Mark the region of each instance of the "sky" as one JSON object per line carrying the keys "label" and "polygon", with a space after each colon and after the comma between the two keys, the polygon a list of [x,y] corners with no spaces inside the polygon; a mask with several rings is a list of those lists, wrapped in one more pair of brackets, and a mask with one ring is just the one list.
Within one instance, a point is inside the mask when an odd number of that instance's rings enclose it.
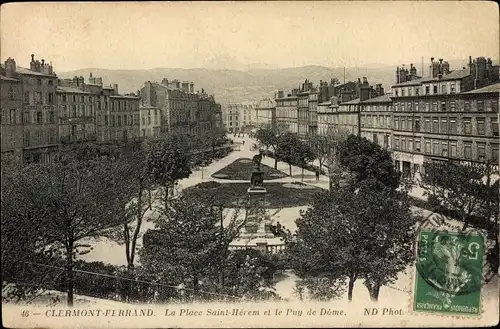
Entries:
{"label": "sky", "polygon": [[0,13],[1,62],[12,56],[20,66],[29,66],[30,54],[52,62],[56,71],[61,72],[87,68],[127,69],[148,69],[161,67],[178,68],[195,68],[204,66],[213,59],[222,56],[235,58],[243,64],[266,63],[282,67],[295,67],[307,65],[321,65],[333,67],[352,67],[409,63],[420,63],[423,56],[426,63],[433,57],[448,60],[482,56],[499,59],[499,9],[494,2],[475,1],[415,2],[343,2],[339,1],[269,2],[237,2],[64,3],[11,3],[2,5]]}

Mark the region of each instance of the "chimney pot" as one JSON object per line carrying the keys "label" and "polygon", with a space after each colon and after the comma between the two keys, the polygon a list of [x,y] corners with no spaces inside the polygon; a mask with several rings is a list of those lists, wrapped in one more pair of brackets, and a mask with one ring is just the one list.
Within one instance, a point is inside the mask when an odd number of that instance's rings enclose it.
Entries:
{"label": "chimney pot", "polygon": [[36,55],[32,54],[31,55],[31,60],[34,61],[34,56]]}
{"label": "chimney pot", "polygon": [[41,61],[42,65],[44,65],[45,60],[43,58]]}

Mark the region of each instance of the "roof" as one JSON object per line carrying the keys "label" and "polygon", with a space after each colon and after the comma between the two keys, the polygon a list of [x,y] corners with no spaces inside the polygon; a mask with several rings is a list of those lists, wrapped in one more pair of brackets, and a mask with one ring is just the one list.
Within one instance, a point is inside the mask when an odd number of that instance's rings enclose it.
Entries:
{"label": "roof", "polygon": [[462,93],[463,94],[472,94],[491,93],[496,93],[500,92],[500,83],[495,83],[481,88],[466,92]]}
{"label": "roof", "polygon": [[56,75],[51,75],[44,73],[33,71],[26,68],[21,67],[17,66],[19,67],[16,67],[16,73],[28,75],[33,75],[49,77],[56,78]]}
{"label": "roof", "polygon": [[411,86],[420,85],[421,83],[438,81],[457,80],[461,79],[470,75],[470,71],[467,69],[460,69],[462,70],[457,70],[453,71],[446,75],[445,75],[440,79],[437,77],[427,77],[419,79],[408,81],[401,83],[393,85],[392,87],[407,86]]}
{"label": "roof", "polygon": [[[452,80],[461,79],[465,77],[470,75],[470,73],[469,69],[463,69],[461,70],[456,70],[444,76],[440,79],[439,80]],[[438,80],[437,78],[434,78],[434,80]]]}
{"label": "roof", "polygon": [[326,105],[327,106],[331,105],[331,101],[327,101],[325,102],[319,103],[318,106],[321,106],[319,105],[324,106]]}
{"label": "roof", "polygon": [[1,76],[1,80],[8,81],[16,82],[20,82],[19,80],[12,78],[4,76]]}
{"label": "roof", "polygon": [[360,98],[359,98],[346,102],[340,104],[342,105],[346,105],[359,104],[360,102]]}
{"label": "roof", "polygon": [[291,99],[295,99],[298,97],[296,96],[285,96],[283,97],[274,99],[277,100],[282,100]]}
{"label": "roof", "polygon": [[136,96],[124,95],[111,95],[108,97],[113,98],[127,98],[134,99],[138,99],[141,97]]}
{"label": "roof", "polygon": [[64,86],[58,86],[56,90],[57,92],[68,93],[76,93],[85,94],[89,94],[89,92],[84,91],[77,88]]}
{"label": "roof", "polygon": [[373,98],[362,101],[361,103],[384,103],[391,102],[391,99],[389,95],[386,94]]}

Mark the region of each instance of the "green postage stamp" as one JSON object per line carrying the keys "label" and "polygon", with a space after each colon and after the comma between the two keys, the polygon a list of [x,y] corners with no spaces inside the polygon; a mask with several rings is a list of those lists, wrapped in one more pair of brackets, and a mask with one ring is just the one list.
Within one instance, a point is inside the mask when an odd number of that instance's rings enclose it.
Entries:
{"label": "green postage stamp", "polygon": [[418,238],[416,266],[417,268],[413,298],[413,310],[417,312],[438,313],[453,315],[481,315],[481,289],[483,281],[483,276],[485,248],[485,237],[478,233],[463,233],[434,230],[420,230]]}

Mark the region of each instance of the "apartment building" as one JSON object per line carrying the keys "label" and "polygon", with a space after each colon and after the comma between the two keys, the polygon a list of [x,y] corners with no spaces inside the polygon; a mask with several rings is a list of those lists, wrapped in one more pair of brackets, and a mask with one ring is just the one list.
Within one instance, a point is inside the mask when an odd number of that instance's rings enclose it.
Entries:
{"label": "apartment building", "polygon": [[293,133],[299,133],[298,112],[298,89],[293,89],[290,93],[285,96],[283,91],[278,91],[276,100],[276,122],[277,128]]}
{"label": "apartment building", "polygon": [[384,148],[391,148],[392,132],[392,108],[391,106],[392,102],[389,95],[383,95],[365,100],[359,103],[360,107],[359,109],[360,113],[360,135],[377,144]]}
{"label": "apartment building", "polygon": [[459,70],[451,71],[448,63],[441,60],[437,63],[432,58],[428,77],[403,81],[392,86],[393,132],[393,148],[396,165],[405,175],[410,176],[421,170],[423,164],[428,161],[442,161],[448,159],[471,162],[489,160],[498,162],[498,127],[499,67],[493,66],[491,60],[480,57],[473,61],[470,57],[468,66]]}
{"label": "apartment building", "polygon": [[[16,166],[21,165],[23,161],[23,131],[24,131],[22,119],[23,107],[23,101],[22,84],[21,80],[13,78],[12,74],[16,69],[11,67],[5,72],[7,75],[1,75],[1,114],[0,118],[1,128],[1,147],[2,167],[11,165]],[[9,61],[5,65],[15,65],[15,62]]]}
{"label": "apartment building", "polygon": [[172,133],[193,136],[202,136],[209,133],[214,130],[217,126],[221,126],[222,112],[220,105],[216,103],[214,95],[207,94],[204,90],[194,92],[194,83],[185,81],[181,83],[178,79],[170,80],[164,78],[161,83],[156,82],[146,81],[144,87],[139,91],[141,106],[145,109],[159,109],[159,130],[161,134]]}
{"label": "apartment building", "polygon": [[96,141],[97,137],[96,133],[95,118],[95,100],[97,96],[93,95],[89,92],[84,90],[84,81],[83,77],[76,77],[72,80],[59,80],[56,91],[57,95],[59,123],[59,139],[62,144],[77,142],[83,142]]}
{"label": "apartment building", "polygon": [[[1,69],[2,83],[2,128],[5,122],[9,122],[9,127],[2,131],[2,140],[6,137],[6,151],[19,157],[22,153],[23,163],[39,162],[48,163],[54,161],[58,151],[58,124],[56,108],[56,95],[57,77],[51,64],[46,63],[44,59],[35,61],[35,56],[31,55],[30,69],[17,66],[15,60],[11,58],[7,59]],[[23,142],[21,147],[19,140],[19,136],[22,128]]]}
{"label": "apartment building", "polygon": [[141,137],[152,138],[156,138],[160,136],[161,130],[161,126],[160,121],[161,123],[160,109],[157,107],[140,105],[139,109],[140,113],[140,133]]}
{"label": "apartment building", "polygon": [[255,109],[256,119],[256,126],[259,128],[264,128],[266,127],[274,129],[276,126],[276,103],[273,99],[269,98],[265,98],[260,100],[257,105]]}

